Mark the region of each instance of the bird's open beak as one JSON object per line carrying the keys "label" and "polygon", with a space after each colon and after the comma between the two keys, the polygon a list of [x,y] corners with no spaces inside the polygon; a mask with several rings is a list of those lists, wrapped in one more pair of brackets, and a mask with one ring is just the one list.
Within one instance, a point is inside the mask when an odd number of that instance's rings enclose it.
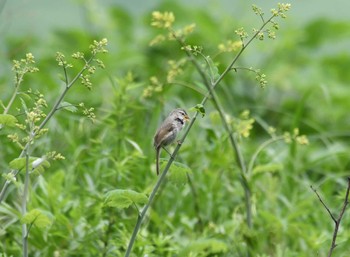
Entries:
{"label": "bird's open beak", "polygon": [[189,121],[190,119],[188,115],[185,115],[184,117],[185,121]]}

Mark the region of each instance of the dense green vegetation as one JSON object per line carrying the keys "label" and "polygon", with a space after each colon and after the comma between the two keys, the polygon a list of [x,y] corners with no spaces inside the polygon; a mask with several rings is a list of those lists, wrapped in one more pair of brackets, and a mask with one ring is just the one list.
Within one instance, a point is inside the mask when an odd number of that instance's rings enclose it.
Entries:
{"label": "dense green vegetation", "polygon": [[[137,234],[130,256],[281,256],[327,256],[333,236],[334,223],[310,185],[316,190],[336,219],[343,205],[349,174],[349,140],[348,95],[350,56],[347,45],[350,26],[347,21],[324,18],[311,19],[302,25],[289,17],[289,11],[278,13],[271,23],[267,23],[272,8],[278,9],[276,2],[261,13],[257,7],[246,9],[243,20],[234,17],[228,8],[217,8],[212,11],[172,2],[157,3],[154,9],[157,13],[149,12],[143,16],[117,6],[103,7],[92,1],[79,6],[87,22],[82,28],[70,27],[51,31],[48,41],[37,35],[28,36],[12,35],[2,39],[0,69],[1,115],[0,144],[1,189],[0,218],[0,256],[25,256],[23,244],[27,243],[29,256],[124,256],[140,212],[149,204],[148,200],[157,182],[161,178],[161,184]],[[192,127],[181,134],[180,139],[188,132],[183,144],[170,146],[169,150],[178,152],[172,165],[164,180],[155,173],[155,154],[152,142],[157,127],[170,111],[177,107],[185,108],[194,122]],[[345,211],[337,238],[337,245],[332,256],[350,256],[349,212]],[[223,79],[218,79],[242,48],[242,41],[246,48]],[[257,34],[250,45],[245,45],[265,21],[269,30]],[[209,92],[201,70],[210,83],[216,82],[214,95]],[[163,169],[171,158],[164,152],[162,156]],[[168,37],[172,29],[179,38]],[[170,14],[164,19],[164,12],[173,12],[175,21]],[[55,107],[63,93],[65,98]],[[82,83],[79,74],[84,71]],[[41,123],[44,130],[37,130]]]}

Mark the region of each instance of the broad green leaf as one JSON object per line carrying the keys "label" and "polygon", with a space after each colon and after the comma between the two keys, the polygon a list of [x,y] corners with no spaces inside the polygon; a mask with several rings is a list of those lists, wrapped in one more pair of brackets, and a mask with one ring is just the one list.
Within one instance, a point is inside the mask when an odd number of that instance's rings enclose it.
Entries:
{"label": "broad green leaf", "polygon": [[64,109],[68,111],[73,112],[73,113],[78,111],[78,108],[68,102],[62,102],[59,107],[60,108]]}
{"label": "broad green leaf", "polygon": [[44,228],[50,225],[51,225],[52,222],[48,215],[45,214],[41,211],[37,209],[34,209],[24,215],[21,219],[21,223],[24,224],[32,224],[40,228]]}
{"label": "broad green leaf", "polygon": [[[32,171],[38,172],[40,174],[44,172],[45,170],[46,169],[50,167],[50,163],[46,160],[40,157],[41,158],[35,157],[29,157],[29,169]],[[22,158],[17,158],[11,161],[9,165],[11,169],[20,170],[25,169],[26,165],[26,158],[24,157]],[[34,167],[34,171],[33,169]]]}
{"label": "broad green leaf", "polygon": [[118,189],[107,192],[105,198],[104,205],[111,207],[115,207],[123,209],[123,208],[127,208],[134,203],[137,204],[143,204],[147,203],[148,199],[148,198],[145,194],[137,192],[132,190],[127,190]]}
{"label": "broad green leaf", "polygon": [[186,247],[182,250],[179,256],[191,256],[190,253],[194,254],[194,256],[211,256],[215,254],[222,253],[224,253],[228,251],[228,246],[222,241],[221,241],[214,239],[201,239],[191,243]]}
{"label": "broad green leaf", "polygon": [[194,108],[195,110],[199,112],[202,116],[203,118],[205,115],[205,109],[203,105],[201,104],[197,104]]}
{"label": "broad green leaf", "polygon": [[[182,186],[186,184],[188,179],[187,178],[187,173],[191,173],[191,169],[187,166],[181,163],[177,162],[173,162],[173,165],[170,167],[168,179],[171,183],[177,186]],[[163,170],[165,168],[164,166]]]}
{"label": "broad green leaf", "polygon": [[17,119],[12,115],[8,114],[0,114],[0,124],[4,125],[5,126],[13,127],[17,123]]}

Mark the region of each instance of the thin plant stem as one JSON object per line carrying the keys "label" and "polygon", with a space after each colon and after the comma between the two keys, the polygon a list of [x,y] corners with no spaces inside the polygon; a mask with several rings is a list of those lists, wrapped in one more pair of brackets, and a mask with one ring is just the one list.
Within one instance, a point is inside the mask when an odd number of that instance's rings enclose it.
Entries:
{"label": "thin plant stem", "polygon": [[[7,114],[11,107],[18,93],[19,88],[20,84],[23,79],[24,73],[20,76],[22,77],[16,77],[15,89],[12,95],[8,104],[4,109],[4,110],[3,114]],[[2,129],[3,125],[4,124],[0,124],[0,130]]]}
{"label": "thin plant stem", "polygon": [[26,73],[22,73],[20,77],[19,75],[19,78],[17,73],[16,78],[15,89],[11,98],[8,104],[4,110],[3,114],[7,114],[11,107],[18,93],[19,88],[25,74]]}
{"label": "thin plant stem", "polygon": [[[241,174],[241,180],[245,195],[246,211],[246,219],[248,227],[252,229],[252,217],[251,190],[248,182],[246,178],[246,174],[247,170],[243,155],[236,138],[231,128],[228,124],[225,118],[223,109],[220,104],[219,100],[218,100],[214,91],[216,87],[228,73],[232,70],[234,65],[245,50],[253,41],[257,36],[265,27],[276,15],[272,15],[266,22],[262,18],[263,23],[260,27],[247,42],[245,45],[242,39],[242,46],[240,50],[236,55],[231,62],[221,74],[216,81],[209,82],[205,73],[201,66],[193,55],[191,51],[187,49],[185,44],[182,39],[177,37],[175,32],[171,31],[174,37],[181,45],[185,51],[190,60],[194,65],[202,78],[204,83],[212,98],[215,107],[219,113],[221,119],[225,129],[228,133],[230,142],[234,150],[235,158],[240,168]],[[205,57],[203,58],[207,61]]]}
{"label": "thin plant stem", "polygon": [[[246,166],[243,155],[240,148],[235,135],[227,122],[225,117],[223,108],[220,103],[213,89],[219,84],[221,75],[218,80],[214,82],[215,81],[209,81],[204,71],[201,66],[193,55],[191,51],[187,50],[185,43],[182,39],[177,37],[175,32],[172,31],[173,36],[180,44],[185,51],[190,60],[193,64],[202,78],[205,85],[214,104],[214,106],[218,112],[222,122],[225,129],[228,134],[230,143],[234,151],[235,158],[240,168],[241,173],[241,177],[244,177],[246,172]],[[246,211],[246,219],[248,227],[252,228],[251,192],[248,183],[243,183],[244,193],[245,193]],[[233,62],[229,65],[232,67],[235,62]],[[226,69],[226,75],[230,69]],[[205,61],[207,59],[204,57]],[[237,57],[234,58],[237,60]]]}
{"label": "thin plant stem", "polygon": [[7,114],[15,99],[18,93],[19,88],[19,84],[17,83],[16,82],[14,93],[13,91],[13,95],[12,95],[10,100],[3,113],[3,114]]}
{"label": "thin plant stem", "polygon": [[[24,157],[27,150],[32,143],[35,137],[40,131],[42,129],[43,129],[48,122],[53,116],[59,108],[59,106],[63,100],[65,96],[71,87],[72,87],[85,71],[87,68],[88,70],[88,64],[90,64],[96,55],[97,54],[94,54],[86,61],[84,66],[78,74],[68,83],[68,79],[66,71],[66,69],[64,66],[65,81],[66,85],[65,88],[61,94],[56,101],[56,102],[48,114],[35,131],[34,131],[29,135],[29,139],[27,143],[24,147],[18,158],[20,158]],[[2,189],[0,193],[0,205],[3,200],[5,196],[7,189],[11,182],[11,180],[6,180]],[[18,175],[18,170],[11,170],[10,173],[14,176]]]}
{"label": "thin plant stem", "polygon": [[317,190],[310,186],[317,196],[319,200],[330,216],[334,223],[334,228],[332,240],[331,244],[327,257],[331,257],[333,252],[337,245],[336,244],[336,240],[341,222],[347,206],[349,203],[350,183],[350,177],[347,178],[348,182],[347,189],[345,197],[341,211],[337,219],[334,215],[333,215],[328,207],[322,199],[318,193]]}
{"label": "thin plant stem", "polygon": [[[25,178],[23,192],[21,209],[22,213],[22,217],[23,216],[27,213],[27,202],[29,187],[29,155],[28,153],[29,147],[28,147],[25,152],[26,163],[25,168]],[[28,257],[28,232],[27,225],[28,224],[24,223],[22,225],[22,236],[23,244],[22,242],[23,252],[23,257]]]}
{"label": "thin plant stem", "polygon": [[224,71],[215,82],[215,83],[213,86],[213,90],[220,82],[233,67],[234,65],[245,50],[252,42],[257,36],[265,27],[268,23],[270,23],[273,18],[277,16],[273,15],[267,20],[261,26],[253,35],[247,42],[245,45],[242,41],[242,46],[240,50],[236,55],[231,62]]}
{"label": "thin plant stem", "polygon": [[[240,167],[242,177],[245,182],[242,182],[245,192],[245,196],[247,212],[247,221],[248,227],[252,227],[251,202],[251,194],[249,185],[245,178],[246,168],[242,153],[239,147],[236,139],[232,131],[225,118],[223,110],[214,92],[215,87],[216,87],[232,68],[246,48],[275,16],[274,15],[265,22],[247,42],[245,45],[243,44],[241,49],[216,81],[209,81],[204,71],[191,52],[186,49],[184,41],[176,36],[176,32],[170,29],[170,32],[181,45],[201,76],[206,87],[207,87],[208,93],[202,100],[201,105],[204,105],[211,96],[214,104],[220,115],[221,119],[228,134],[232,145],[234,149],[236,159]],[[150,195],[149,200],[140,213],[138,213],[137,221],[131,237],[124,257],[129,257],[135,240],[148,209],[150,207],[157,192],[163,182],[168,171],[182,145],[193,125],[199,113],[197,110],[179,143],[173,152],[164,170],[158,180]]]}
{"label": "thin plant stem", "polygon": [[[196,119],[199,113],[200,112],[196,112],[192,118],[190,123],[186,130],[185,131],[183,137],[182,137],[171,155],[169,160],[164,170],[161,174],[149,197],[149,199],[147,203],[144,207],[141,212],[138,213],[137,221],[135,226],[131,237],[128,244],[127,250],[124,256],[125,257],[129,257],[134,243],[136,239],[136,237],[139,231],[146,214],[153,201],[155,196],[164,180],[169,169],[175,159],[176,156],[188,134]],[[202,103],[200,103],[204,105],[208,98],[208,96],[206,96],[202,101]]]}

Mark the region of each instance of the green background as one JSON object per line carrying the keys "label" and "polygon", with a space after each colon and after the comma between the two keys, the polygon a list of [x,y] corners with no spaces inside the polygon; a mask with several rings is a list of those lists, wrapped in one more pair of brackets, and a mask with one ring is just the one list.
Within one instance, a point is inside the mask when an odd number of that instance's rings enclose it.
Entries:
{"label": "green background", "polygon": [[[190,183],[178,185],[177,180],[170,180],[163,186],[150,211],[134,246],[133,256],[246,256],[247,251],[253,256],[326,256],[333,235],[333,222],[309,186],[314,185],[336,217],[343,203],[349,174],[349,138],[350,30],[349,3],[344,1],[291,1],[292,7],[286,20],[278,19],[280,27],[275,40],[254,41],[239,61],[239,66],[259,68],[267,76],[268,84],[264,90],[260,88],[253,74],[241,71],[230,73],[216,91],[226,113],[232,120],[239,120],[240,113],[248,109],[255,122],[249,138],[240,138],[239,143],[247,163],[261,143],[271,138],[265,128],[275,126],[278,136],[297,128],[308,137],[310,144],[306,146],[278,142],[267,147],[257,158],[254,175],[249,182],[252,189],[253,215],[253,228],[246,227],[244,195],[237,166],[225,131],[211,102],[206,105],[206,116],[197,120],[181,149],[177,160],[191,168]],[[0,100],[6,105],[13,91],[12,59],[22,59],[28,51],[34,54],[40,72],[26,76],[22,86],[24,91],[30,88],[40,90],[51,107],[62,90],[62,71],[55,61],[56,50],[68,56],[75,51],[86,51],[93,39],[109,38],[108,55],[102,57],[106,66],[106,70],[98,70],[92,79],[93,89],[89,91],[81,85],[75,85],[65,101],[76,104],[81,102],[95,108],[96,122],[92,122],[82,115],[64,110],[58,112],[48,125],[50,132],[32,147],[32,155],[39,157],[50,151],[56,150],[65,156],[65,160],[53,162],[43,174],[32,176],[28,209],[39,209],[45,212],[52,221],[50,226],[43,228],[33,226],[29,239],[29,256],[123,256],[137,217],[135,208],[118,209],[104,206],[105,192],[116,189],[128,189],[149,194],[156,181],[152,140],[157,127],[170,110],[179,106],[187,109],[192,117],[191,107],[200,102],[203,96],[191,89],[174,85],[164,85],[163,90],[146,99],[142,96],[153,75],[164,81],[167,73],[167,61],[183,58],[184,54],[175,42],[169,42],[150,48],[149,41],[161,32],[150,26],[152,10],[171,11],[176,15],[175,27],[196,23],[195,33],[188,38],[189,43],[203,46],[205,55],[215,55],[218,43],[237,38],[233,30],[243,26],[251,34],[251,28],[260,26],[260,20],[250,8],[253,3],[262,8],[267,16],[278,3],[273,1],[28,1],[0,1]],[[12,185],[9,190],[5,202],[0,205],[0,252],[5,256],[22,256],[20,217],[21,187]],[[0,131],[0,166],[2,174],[7,174],[9,162],[18,156],[20,149],[6,138],[13,130],[6,128]],[[349,214],[345,211],[334,256],[349,256]],[[197,86],[198,76],[190,65],[186,65],[181,79]],[[221,72],[233,57],[231,52],[213,58]],[[21,106],[18,98],[10,113],[17,114],[16,108]],[[19,185],[23,182],[24,173],[18,175]],[[71,76],[78,70],[78,66],[71,70]]]}

